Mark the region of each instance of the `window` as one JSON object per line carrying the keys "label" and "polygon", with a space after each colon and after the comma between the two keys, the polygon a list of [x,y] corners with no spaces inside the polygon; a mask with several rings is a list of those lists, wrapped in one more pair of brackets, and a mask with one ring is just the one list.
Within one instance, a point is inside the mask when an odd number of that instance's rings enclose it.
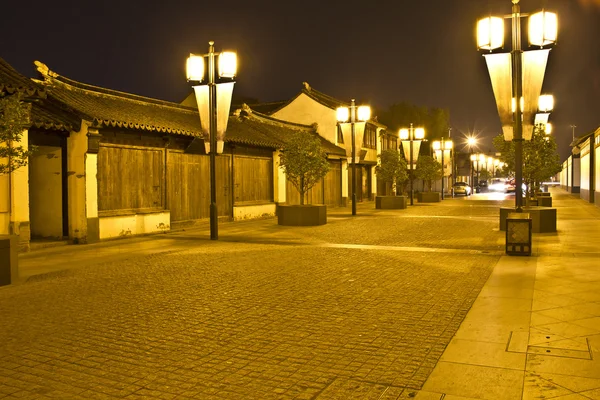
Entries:
{"label": "window", "polygon": [[341,126],[339,123],[337,126],[337,143],[339,144],[343,144],[344,142],[343,135],[342,131]]}
{"label": "window", "polygon": [[372,125],[368,124],[366,124],[363,140],[363,146],[364,148],[368,148],[375,149],[376,147],[376,127]]}

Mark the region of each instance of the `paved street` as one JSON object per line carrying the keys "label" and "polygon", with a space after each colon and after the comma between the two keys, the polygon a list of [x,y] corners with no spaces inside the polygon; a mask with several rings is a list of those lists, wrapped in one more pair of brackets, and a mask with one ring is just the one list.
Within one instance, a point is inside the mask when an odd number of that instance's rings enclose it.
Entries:
{"label": "paved street", "polygon": [[416,206],[405,210],[375,211],[372,204],[361,205],[355,218],[345,209],[330,210],[328,225],[310,228],[279,227],[274,219],[220,224],[220,241],[209,241],[207,229],[85,246],[70,246],[40,250],[22,256],[19,263],[26,282],[0,289],[0,398],[121,399],[403,399],[413,397],[430,375],[504,251],[504,232],[498,232],[498,201],[447,198],[442,204]]}

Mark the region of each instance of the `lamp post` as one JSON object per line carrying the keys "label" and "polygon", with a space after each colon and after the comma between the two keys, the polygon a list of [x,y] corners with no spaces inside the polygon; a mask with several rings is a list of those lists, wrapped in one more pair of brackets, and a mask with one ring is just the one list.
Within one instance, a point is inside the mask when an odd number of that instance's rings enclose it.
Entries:
{"label": "lamp post", "polygon": [[350,107],[339,107],[336,111],[337,121],[339,122],[343,132],[349,125],[351,129],[351,148],[352,170],[352,181],[351,185],[352,195],[352,215],[356,215],[356,202],[357,198],[356,193],[356,165],[357,161],[356,152],[356,124],[362,122],[361,126],[363,133],[366,123],[370,118],[371,110],[369,106],[356,106],[354,98],[351,101]]}
{"label": "lamp post", "polygon": [[474,192],[473,170],[473,164],[474,160],[473,147],[476,145],[477,141],[474,136],[471,136],[467,138],[467,144],[469,148],[470,169],[470,183],[471,187]]}
{"label": "lamp post", "polygon": [[[409,161],[408,167],[410,171],[409,177],[410,181],[410,205],[414,205],[414,193],[413,189],[414,171],[418,158],[420,146],[425,134],[424,128],[414,128],[412,122],[409,129],[401,128],[399,132],[399,136],[401,140],[405,156]],[[413,159],[414,153],[416,149],[416,156]]]}
{"label": "lamp post", "polygon": [[474,176],[475,164],[477,160],[477,155],[471,153],[470,156],[471,177],[471,184],[473,193],[475,193]]}
{"label": "lamp post", "polygon": [[[445,153],[447,152],[449,157],[451,157],[451,152],[453,145],[453,143],[450,139],[446,140],[443,136],[440,141],[434,141],[432,144],[434,150],[437,158],[441,158],[442,169],[441,192],[441,199],[444,200],[445,181]],[[441,157],[439,156],[441,152]]]}
{"label": "lamp post", "polygon": [[[218,240],[218,215],[216,195],[216,154],[223,151],[225,131],[226,131],[234,83],[232,79],[236,76],[237,62],[236,54],[232,52],[214,53],[214,42],[210,40],[208,53],[204,55],[198,55],[190,54],[186,67],[187,80],[196,83],[193,87],[195,92],[199,113],[203,137],[206,151],[210,156],[210,190],[211,194],[210,213],[210,240]],[[215,59],[218,54],[218,78]],[[206,80],[206,85],[200,84]]]}
{"label": "lamp post", "polygon": [[[486,54],[485,56],[500,117],[503,127],[505,141],[513,141],[515,145],[515,207],[518,212],[522,212],[522,169],[523,165],[522,142],[530,139],[533,132],[533,115],[535,111],[535,104],[541,91],[549,50],[542,47],[554,44],[557,36],[557,18],[555,13],[542,11],[529,16],[529,43],[534,46],[539,46],[541,50],[523,51],[521,47],[521,16],[519,0],[512,0],[512,13],[510,17],[512,24],[512,49],[510,53]],[[477,26],[477,44],[479,49],[491,51],[503,47],[504,35],[504,22],[502,17],[489,17],[479,20]]]}

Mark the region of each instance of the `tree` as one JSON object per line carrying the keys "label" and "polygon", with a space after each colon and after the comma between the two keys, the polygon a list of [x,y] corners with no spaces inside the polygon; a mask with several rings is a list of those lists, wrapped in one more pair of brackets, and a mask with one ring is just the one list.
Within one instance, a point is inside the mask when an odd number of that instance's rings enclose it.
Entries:
{"label": "tree", "polygon": [[[522,171],[523,181],[527,187],[529,192],[529,196],[532,198],[542,182],[547,180],[562,170],[556,143],[554,137],[546,134],[543,126],[536,126],[533,131],[532,140],[523,142],[523,167]],[[504,142],[502,134],[493,139],[494,145],[501,153],[501,160],[506,164],[504,168],[508,173],[513,174],[515,169],[514,158],[514,142]]]}
{"label": "tree", "polygon": [[492,175],[489,170],[485,169],[481,169],[479,173],[479,181],[488,181],[492,176]]}
{"label": "tree", "polygon": [[442,166],[440,162],[436,161],[433,157],[429,156],[420,156],[417,162],[416,169],[416,177],[423,180],[427,183],[428,191],[431,192],[432,188],[433,181],[442,178]]}
{"label": "tree", "polygon": [[379,159],[379,163],[375,168],[375,172],[380,179],[384,182],[392,184],[392,193],[395,195],[397,191],[397,183],[403,184],[408,180],[407,165],[406,161],[403,159],[398,151],[393,149],[388,149],[383,151],[378,157]]}
{"label": "tree", "polygon": [[560,172],[562,168],[557,150],[557,146],[553,136],[546,135],[545,130],[542,126],[536,126],[532,136],[532,140],[524,143],[523,159],[524,163],[523,168],[523,173],[524,181],[528,188],[530,196],[534,198],[534,193],[539,190],[540,184]]}
{"label": "tree", "polygon": [[328,173],[330,166],[325,153],[321,146],[319,138],[307,133],[294,133],[289,138],[284,145],[280,155],[280,164],[286,174],[287,178],[300,193],[300,204],[304,206],[304,194]]}
{"label": "tree", "polygon": [[24,127],[28,119],[29,107],[21,101],[17,95],[12,95],[0,99],[0,161],[0,175],[10,173],[21,167],[27,165],[28,159],[34,149],[33,147],[28,150],[19,145],[23,132]]}

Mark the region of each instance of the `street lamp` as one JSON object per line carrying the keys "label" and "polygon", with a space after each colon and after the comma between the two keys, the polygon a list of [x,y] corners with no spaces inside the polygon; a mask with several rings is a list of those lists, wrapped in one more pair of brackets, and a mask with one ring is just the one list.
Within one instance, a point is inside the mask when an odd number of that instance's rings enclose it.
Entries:
{"label": "street lamp", "polygon": [[[441,199],[444,200],[444,192],[445,166],[445,154],[448,154],[448,157],[451,157],[451,151],[453,146],[453,142],[449,139],[447,140],[442,137],[440,141],[434,141],[432,144],[434,150],[437,158],[441,158],[442,170],[441,195]],[[439,156],[441,152],[441,157]]]}
{"label": "street lamp", "polygon": [[414,171],[418,159],[421,143],[425,136],[425,132],[424,128],[413,128],[412,122],[409,129],[403,128],[399,129],[399,136],[401,140],[404,151],[405,158],[409,159],[408,167],[410,171],[410,205],[414,205],[414,193],[413,189]]}
{"label": "street lamp", "polygon": [[[515,207],[518,212],[522,212],[522,182],[523,152],[522,141],[531,139],[533,131],[533,116],[537,108],[537,101],[541,91],[549,50],[542,47],[556,43],[557,33],[557,17],[555,13],[542,11],[529,16],[529,44],[535,46],[539,46],[540,50],[523,51],[521,47],[521,16],[519,0],[512,0],[512,49],[510,53],[485,54],[485,57],[502,126],[505,141],[515,141]],[[504,38],[504,22],[502,18],[489,16],[477,22],[477,45],[480,50],[492,51],[503,46]]]}
{"label": "street lamp", "polygon": [[[356,215],[356,182],[357,178],[356,173],[356,165],[357,161],[356,152],[356,125],[358,125],[360,131],[364,132],[366,123],[370,118],[371,110],[369,106],[356,106],[355,99],[352,99],[350,107],[340,107],[336,109],[337,120],[340,124],[343,133],[349,126],[351,130],[351,136],[352,140],[351,147],[352,171],[352,183],[351,187],[352,191],[352,215]],[[362,145],[362,135],[359,135]]]}
{"label": "street lamp", "polygon": [[477,142],[476,138],[472,136],[471,136],[467,138],[467,144],[469,148],[470,160],[470,184],[472,188],[473,192],[474,191],[473,170],[473,162],[474,160],[473,147],[476,146]]}
{"label": "street lamp", "polygon": [[[232,79],[236,76],[237,64],[237,55],[232,52],[214,53],[214,41],[209,41],[209,53],[202,55],[191,54],[187,60],[186,72],[188,81],[195,82],[194,89],[198,107],[203,138],[206,152],[210,154],[210,189],[211,193],[210,214],[210,240],[218,240],[218,217],[216,195],[216,153],[223,153],[224,140],[229,114],[234,83]],[[215,59],[218,54],[218,78]],[[207,83],[202,85],[203,80]],[[207,63],[208,68],[204,68]]]}
{"label": "street lamp", "polygon": [[550,113],[553,109],[554,105],[554,97],[551,95],[543,95],[539,97],[538,106],[538,112],[535,116],[534,123],[535,126],[544,131],[546,135],[550,134],[552,130],[552,125],[548,122]]}

